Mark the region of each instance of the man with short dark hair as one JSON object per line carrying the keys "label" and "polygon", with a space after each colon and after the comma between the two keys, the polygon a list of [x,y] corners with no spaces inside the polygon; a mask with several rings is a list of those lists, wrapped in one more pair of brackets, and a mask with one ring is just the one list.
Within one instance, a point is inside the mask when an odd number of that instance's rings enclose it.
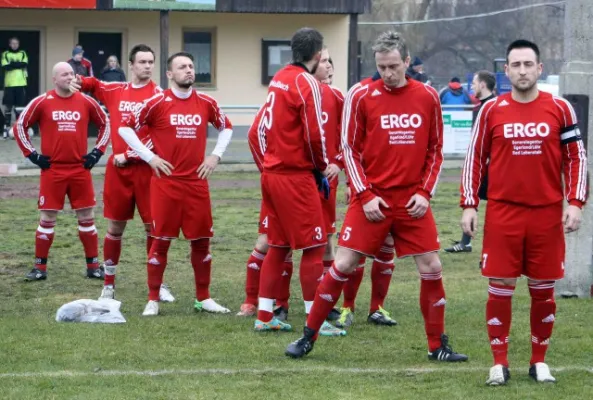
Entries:
{"label": "man with short dark hair", "polygon": [[[128,221],[133,219],[136,208],[146,230],[146,252],[149,253],[152,244],[150,206],[150,184],[152,173],[151,167],[134,153],[118,134],[112,136],[113,153],[108,160],[106,167],[103,198],[104,204],[104,217],[108,220],[107,231],[103,245],[105,278],[101,298],[115,298],[115,280],[120,258],[123,235]],[[103,82],[93,77],[78,77],[71,85],[71,90],[88,92],[104,104],[110,114],[112,131],[117,132],[123,118],[129,117],[142,103],[163,90],[151,79],[155,63],[155,53],[148,45],[138,44],[131,49],[129,56],[129,66],[131,73],[131,82]],[[164,302],[173,302],[174,298],[165,284],[160,289],[160,300]],[[153,148],[148,136],[148,130],[145,126],[138,135],[145,140],[148,147]]]}
{"label": "man with short dark hair", "polygon": [[[538,382],[556,382],[544,360],[555,322],[556,308],[554,293],[555,281],[564,278],[565,243],[564,233],[578,231],[582,217],[581,209],[587,199],[587,157],[573,108],[567,100],[538,90],[537,81],[543,70],[538,45],[526,40],[516,40],[508,46],[505,70],[513,90],[490,100],[480,110],[473,131],[462,175],[460,206],[464,209],[461,224],[463,231],[473,237],[477,229],[478,188],[486,171],[486,160],[489,177],[481,267],[482,275],[489,279],[486,321],[489,341],[494,361],[486,383],[493,386],[506,384],[509,379],[508,345],[512,316],[512,299],[518,277],[526,276],[531,302],[530,316],[532,348],[529,375]],[[569,205],[564,207],[564,197]]]}
{"label": "man with short dark hair", "polygon": [[262,178],[262,196],[268,210],[268,238],[269,250],[262,264],[260,283],[257,319],[253,328],[257,331],[291,331],[291,326],[279,320],[273,313],[274,300],[278,293],[278,285],[282,277],[284,261],[291,250],[303,250],[300,268],[300,277],[306,314],[310,312],[319,278],[323,274],[322,260],[327,239],[320,198],[317,191],[320,187],[329,199],[329,184],[325,176],[328,164],[325,145],[319,83],[313,76],[319,64],[323,45],[323,37],[316,29],[302,28],[294,34],[291,41],[293,62],[277,72],[269,85],[268,94],[259,126],[259,145],[264,156]]}
{"label": "man with short dark hair", "polygon": [[19,48],[20,43],[17,37],[13,37],[9,39],[9,49],[3,52],[1,56],[0,64],[4,72],[4,93],[2,102],[5,107],[4,114],[4,126],[3,135],[4,139],[8,138],[11,125],[13,107],[15,110],[16,118],[20,117],[15,108],[26,106],[26,97],[28,57],[26,52]]}
{"label": "man with short dark hair", "polygon": [[[496,84],[496,77],[492,72],[485,70],[479,70],[474,76],[472,82],[472,89],[476,97],[481,102],[473,108],[472,125],[474,124],[480,110],[485,103],[495,97],[493,92]],[[452,247],[444,249],[446,252],[455,253],[472,252],[471,237],[463,232],[462,237],[460,241],[454,243]],[[486,174],[480,187],[479,192],[480,199],[485,200],[487,199],[487,174]]]}
{"label": "man with short dark hair", "polygon": [[[167,255],[172,239],[178,238],[180,229],[191,244],[191,262],[194,272],[196,295],[194,306],[196,310],[217,313],[231,312],[213,300],[209,293],[212,257],[210,253],[210,239],[213,235],[212,213],[207,179],[217,166],[232,137],[232,124],[212,97],[194,90],[195,72],[193,55],[185,52],[172,54],[167,61],[167,75],[171,83],[171,88],[155,95],[147,100],[128,117],[124,117],[118,132],[139,157],[152,167],[155,173],[151,180],[150,197],[153,242],[147,264],[149,295],[143,316],[155,316],[159,314],[159,295],[167,262]],[[219,131],[218,141],[211,155],[204,157],[208,131],[208,121]],[[135,132],[140,131],[144,126],[148,127],[150,137],[157,155],[144,145]]]}

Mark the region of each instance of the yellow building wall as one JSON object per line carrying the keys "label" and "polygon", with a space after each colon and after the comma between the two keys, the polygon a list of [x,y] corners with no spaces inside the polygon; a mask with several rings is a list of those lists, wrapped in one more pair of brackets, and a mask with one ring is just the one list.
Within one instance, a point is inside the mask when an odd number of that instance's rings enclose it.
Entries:
{"label": "yellow building wall", "polygon": [[[216,88],[205,90],[219,101],[220,105],[258,105],[264,101],[267,89],[261,82],[261,39],[289,39],[296,30],[305,26],[316,28],[323,34],[335,65],[334,85],[343,90],[347,90],[348,15],[255,14],[204,13],[190,12],[171,12],[170,20],[169,54],[182,49],[182,33],[184,29],[201,28],[215,28],[215,60]],[[78,40],[78,31],[93,32],[122,32],[122,59],[132,46],[139,43],[147,44],[155,50],[156,56],[160,55],[159,12],[119,11],[85,11],[4,9],[0,14],[0,30],[41,30],[40,79],[41,92],[50,89],[52,85],[51,70],[54,64],[70,58],[72,49]],[[251,116],[238,116],[233,119],[236,124],[250,124]],[[158,64],[153,75],[154,80],[160,84]]]}

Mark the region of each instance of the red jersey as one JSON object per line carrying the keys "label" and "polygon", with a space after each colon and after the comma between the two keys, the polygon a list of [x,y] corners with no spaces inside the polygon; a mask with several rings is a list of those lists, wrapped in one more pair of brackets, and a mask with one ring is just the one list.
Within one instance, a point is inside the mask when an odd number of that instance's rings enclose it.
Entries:
{"label": "red jersey", "polygon": [[309,171],[316,169],[323,172],[327,167],[327,161],[322,124],[321,105],[321,96],[318,81],[301,65],[288,65],[280,70],[274,77],[269,86],[267,99],[260,123],[259,133],[260,137],[259,141],[264,158],[263,166],[265,171],[282,172]]}
{"label": "red jersey", "polygon": [[104,153],[110,137],[109,118],[98,103],[92,98],[81,93],[75,93],[68,97],[61,97],[53,89],[32,100],[20,115],[17,123],[13,128],[14,136],[25,157],[35,151],[27,133],[28,129],[36,123],[39,124],[41,140],[41,154],[49,156],[51,161],[52,165],[82,164],[84,161],[82,157],[88,153],[88,127],[90,120],[97,126],[98,130],[97,142],[95,147]]}
{"label": "red jersey", "polygon": [[344,103],[344,96],[340,90],[329,85],[325,84],[321,84],[322,106],[322,118],[324,133],[327,155],[329,163],[337,164],[342,169],[344,168],[341,147],[341,122]]}
{"label": "red jersey", "polygon": [[220,131],[233,128],[230,122],[213,98],[205,94],[193,90],[187,99],[177,97],[172,90],[168,89],[150,98],[126,120],[124,116],[124,125],[132,128],[138,133],[144,126],[148,127],[154,149],[159,156],[173,165],[175,169],[170,176],[162,176],[166,178],[199,180],[197,170],[204,160],[207,138],[208,122]]}
{"label": "red jersey", "polygon": [[[261,118],[264,110],[265,110],[265,106],[262,106],[258,111],[250,128],[248,132],[248,143],[254,160],[259,171],[263,173],[263,163],[264,155],[262,151],[262,147],[259,142],[260,136],[258,132],[260,125]],[[263,147],[265,148],[265,144]]]}
{"label": "red jersey", "polygon": [[417,185],[417,193],[429,199],[435,191],[443,160],[442,150],[443,140],[443,121],[438,93],[429,86],[406,77],[408,83],[403,87],[394,89],[385,86],[381,79],[369,85],[355,85],[349,92],[346,99],[343,116],[342,143],[345,167],[353,190],[366,202],[373,198],[372,188],[387,189]]}
{"label": "red jersey", "polygon": [[[143,102],[158,93],[163,91],[156,83],[152,81],[141,87],[134,87],[133,83],[119,82],[104,82],[92,77],[83,77],[81,90],[90,93],[96,98],[105,105],[109,113],[111,121],[111,131],[116,133],[121,123],[123,117],[127,117],[133,113],[137,107],[141,106]],[[127,156],[135,156],[135,154],[118,134],[113,134],[112,141],[113,154],[119,154],[126,153]],[[145,138],[147,134],[146,128],[137,134],[141,138]]]}
{"label": "red jersey", "polygon": [[564,191],[570,204],[581,207],[586,200],[587,182],[587,167],[586,152],[578,129],[576,116],[570,103],[562,98],[540,91],[538,96],[533,102],[521,103],[514,101],[510,92],[486,102],[480,111],[476,120],[464,166],[461,187],[461,208],[478,208],[478,189],[488,167],[488,199],[531,206],[543,206],[561,202],[563,197],[562,176],[563,171],[565,184]]}

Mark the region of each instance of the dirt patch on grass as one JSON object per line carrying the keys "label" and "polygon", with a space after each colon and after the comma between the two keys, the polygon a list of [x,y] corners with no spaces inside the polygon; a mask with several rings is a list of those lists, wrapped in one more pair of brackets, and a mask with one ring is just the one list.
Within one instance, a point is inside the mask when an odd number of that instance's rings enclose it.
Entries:
{"label": "dirt patch on grass", "polygon": [[228,180],[213,180],[209,181],[210,188],[217,189],[251,189],[260,187],[260,180]]}
{"label": "dirt patch on grass", "polygon": [[[39,183],[23,182],[19,182],[17,183],[0,183],[0,199],[36,199],[39,194]],[[103,181],[98,182],[94,182],[95,196],[102,196],[103,186]]]}

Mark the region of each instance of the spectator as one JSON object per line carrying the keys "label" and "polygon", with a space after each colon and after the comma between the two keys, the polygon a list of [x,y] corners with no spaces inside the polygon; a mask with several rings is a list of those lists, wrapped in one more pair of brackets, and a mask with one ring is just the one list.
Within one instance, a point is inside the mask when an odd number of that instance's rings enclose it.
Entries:
{"label": "spectator", "polygon": [[115,55],[111,55],[107,60],[107,64],[101,72],[100,76],[100,80],[106,82],[126,82],[126,77],[124,72],[121,68],[118,59]]}
{"label": "spectator", "polygon": [[26,52],[19,47],[20,45],[18,38],[14,37],[9,39],[9,49],[2,53],[0,59],[0,64],[4,72],[4,93],[2,102],[5,107],[2,120],[4,128],[3,133],[4,140],[8,138],[11,126],[12,112],[14,108],[17,119],[19,115],[17,108],[23,107],[27,104],[26,97],[28,56]]}
{"label": "spectator", "polygon": [[[453,77],[446,88],[441,92],[440,96],[441,104],[444,105],[469,105],[473,104],[470,96],[468,92],[462,86],[458,77]],[[462,111],[466,108],[462,107],[457,108],[447,108],[447,111]]]}
{"label": "spectator", "polygon": [[424,73],[423,68],[423,62],[419,57],[415,57],[413,61],[407,69],[406,74],[413,79],[423,83],[427,83],[429,77]]}
{"label": "spectator", "polygon": [[[82,51],[82,55],[83,55],[81,62],[87,69],[88,73],[88,76],[92,77],[94,75],[93,71],[92,62],[88,59],[84,57],[84,51],[83,47],[79,44],[75,44],[75,49],[78,49]],[[72,59],[70,59],[67,61],[69,64]]]}
{"label": "spectator", "polygon": [[76,76],[77,75],[86,77],[90,76],[90,72],[87,66],[83,62],[83,51],[81,48],[75,47],[72,52],[72,58],[66,62],[72,67],[72,68]]}

